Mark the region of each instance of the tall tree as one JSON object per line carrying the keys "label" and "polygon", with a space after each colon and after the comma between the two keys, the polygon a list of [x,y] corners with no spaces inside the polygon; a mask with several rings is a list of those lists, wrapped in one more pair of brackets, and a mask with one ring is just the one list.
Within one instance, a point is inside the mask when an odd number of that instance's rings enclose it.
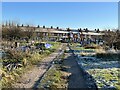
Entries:
{"label": "tall tree", "polygon": [[19,27],[19,24],[17,24],[17,27]]}
{"label": "tall tree", "polygon": [[29,27],[29,25],[26,26]]}
{"label": "tall tree", "polygon": [[80,29],[78,29],[79,32],[83,32],[82,31],[81,27]]}
{"label": "tall tree", "polygon": [[39,26],[38,24],[37,28],[41,27]]}
{"label": "tall tree", "polygon": [[67,28],[67,31],[70,31],[70,28]]}
{"label": "tall tree", "polygon": [[85,32],[87,32],[88,34],[89,31],[87,27],[85,30]]}
{"label": "tall tree", "polygon": [[95,33],[97,31],[95,28]]}
{"label": "tall tree", "polygon": [[99,33],[100,32],[99,27],[96,32]]}
{"label": "tall tree", "polygon": [[83,30],[86,31],[85,27]]}
{"label": "tall tree", "polygon": [[45,26],[42,27],[45,28]]}
{"label": "tall tree", "polygon": [[56,28],[59,29],[59,27]]}
{"label": "tall tree", "polygon": [[70,41],[71,35],[70,30],[71,32],[70,28],[67,28],[68,33],[69,31],[68,35],[69,43]]}
{"label": "tall tree", "polygon": [[51,29],[53,29],[53,26],[51,26]]}
{"label": "tall tree", "polygon": [[23,23],[21,26],[24,27]]}

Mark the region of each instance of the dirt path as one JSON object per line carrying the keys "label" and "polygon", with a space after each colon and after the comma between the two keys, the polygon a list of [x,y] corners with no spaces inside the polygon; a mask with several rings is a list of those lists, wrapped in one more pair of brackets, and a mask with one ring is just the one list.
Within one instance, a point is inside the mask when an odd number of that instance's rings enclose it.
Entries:
{"label": "dirt path", "polygon": [[[47,69],[50,65],[51,61],[57,56],[59,51],[55,52],[57,53],[52,53],[51,55],[47,57],[43,60],[42,61],[41,63],[37,65],[29,71],[22,76],[20,81],[19,82],[15,84],[15,88],[30,88],[34,87],[34,86],[36,83],[40,78],[45,73]],[[71,73],[71,75],[69,79],[68,86],[68,88],[84,88],[86,87],[86,83],[84,77],[83,79],[83,75],[75,59],[77,58],[71,53],[66,53],[66,57],[64,61],[64,65],[69,67],[71,67],[67,69],[67,72]],[[61,48],[58,49],[61,50]]]}
{"label": "dirt path", "polygon": [[67,57],[64,61],[64,65],[70,67],[66,70],[71,73],[71,75],[69,79],[68,86],[68,88],[88,88],[86,86],[86,82],[84,78],[83,79],[83,74],[78,65],[75,59],[78,59],[71,53],[67,53],[66,56]]}
{"label": "dirt path", "polygon": [[50,65],[52,60],[58,55],[59,51],[60,49],[61,51],[62,46],[61,44],[61,47],[58,48],[58,51],[55,52],[50,55],[42,60],[42,62],[39,62],[41,63],[37,65],[33,68],[23,75],[22,76],[19,82],[18,82],[14,85],[16,89],[17,88],[32,88],[39,79],[41,76],[42,78],[42,76],[46,71],[47,69]]}

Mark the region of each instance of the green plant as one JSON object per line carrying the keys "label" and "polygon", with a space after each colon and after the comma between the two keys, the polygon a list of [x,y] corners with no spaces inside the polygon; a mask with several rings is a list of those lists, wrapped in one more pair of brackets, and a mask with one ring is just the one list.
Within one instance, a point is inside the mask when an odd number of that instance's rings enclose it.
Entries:
{"label": "green plant", "polygon": [[45,50],[44,53],[48,55],[52,53],[51,52],[50,50]]}
{"label": "green plant", "polygon": [[28,62],[32,64],[37,64],[40,60],[41,62],[41,60],[43,56],[38,53],[34,53],[36,54],[32,54],[31,57],[32,58],[27,58]]}

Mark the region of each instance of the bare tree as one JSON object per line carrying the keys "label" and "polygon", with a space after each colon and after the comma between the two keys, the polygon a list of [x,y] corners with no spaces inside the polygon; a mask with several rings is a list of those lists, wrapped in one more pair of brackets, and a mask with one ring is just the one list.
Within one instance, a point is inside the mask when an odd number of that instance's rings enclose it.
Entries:
{"label": "bare tree", "polygon": [[59,29],[59,27],[56,28]]}
{"label": "bare tree", "polygon": [[35,35],[34,31],[34,27],[27,27],[26,32],[25,30],[25,35],[28,39],[32,39]]}
{"label": "bare tree", "polygon": [[103,38],[106,43],[109,47],[112,47],[113,45],[116,41],[118,36],[116,32],[117,31],[110,31],[110,28],[107,32],[107,30],[104,31],[105,34]]}
{"label": "bare tree", "polygon": [[20,39],[22,36],[23,38],[23,34],[24,35],[22,30],[20,28],[14,27],[10,27],[12,28],[3,28],[2,31],[2,37],[5,39],[11,40]]}

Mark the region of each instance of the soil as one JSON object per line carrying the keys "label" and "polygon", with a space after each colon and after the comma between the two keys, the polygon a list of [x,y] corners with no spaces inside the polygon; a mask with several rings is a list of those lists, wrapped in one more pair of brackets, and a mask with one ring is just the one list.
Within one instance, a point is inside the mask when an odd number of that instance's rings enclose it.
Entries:
{"label": "soil", "polygon": [[78,88],[76,89],[80,88],[78,89],[83,88],[87,88],[86,85],[87,87],[86,82],[86,81],[83,76],[84,76],[83,72],[82,71],[77,63],[76,59],[78,59],[71,53],[73,52],[70,52],[65,54],[66,56],[66,57],[64,61],[64,65],[69,68],[67,70],[70,74],[71,72],[71,76],[69,78],[68,87],[69,89],[74,88]]}

